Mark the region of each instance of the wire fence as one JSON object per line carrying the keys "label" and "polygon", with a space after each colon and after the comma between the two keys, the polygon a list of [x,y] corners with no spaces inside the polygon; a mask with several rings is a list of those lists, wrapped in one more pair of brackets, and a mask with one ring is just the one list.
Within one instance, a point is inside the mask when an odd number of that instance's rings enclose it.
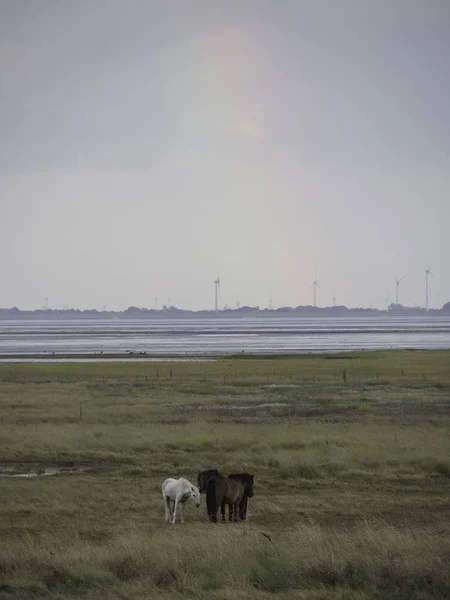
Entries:
{"label": "wire fence", "polygon": [[[96,404],[97,393],[106,398],[111,392],[111,398],[122,387],[121,394],[142,398],[146,420],[164,423],[187,423],[201,419],[220,422],[259,423],[277,422],[298,423],[315,420],[329,422],[384,418],[399,420],[410,419],[434,419],[450,416],[450,379],[434,379],[432,374],[401,370],[377,371],[370,374],[346,369],[315,373],[305,369],[250,373],[231,369],[193,372],[172,367],[153,367],[149,374],[135,376],[85,371],[43,374],[36,373],[26,374],[5,370],[0,375],[0,383],[69,386],[74,384],[79,387],[83,400],[78,403],[76,387],[73,392],[77,417],[71,407],[71,419],[86,422],[101,409]],[[134,411],[130,408],[130,420]],[[177,399],[170,403],[171,397]],[[164,399],[169,402],[157,402]]]}
{"label": "wire fence", "polygon": [[285,372],[255,373],[241,373],[237,371],[225,370],[221,372],[209,372],[193,373],[171,368],[167,370],[157,369],[147,374],[132,375],[116,375],[106,372],[102,374],[86,372],[78,372],[59,374],[19,374],[13,371],[9,372],[4,370],[0,375],[0,382],[19,383],[92,383],[114,385],[126,384],[131,385],[169,384],[204,383],[242,387],[248,387],[262,385],[285,386],[303,384],[333,384],[352,385],[358,384],[377,385],[401,384],[406,385],[428,384],[432,386],[450,389],[450,368],[446,377],[437,377],[432,374],[412,372],[408,375],[405,370],[384,372],[380,371],[372,373],[345,370],[339,371],[322,371],[315,373],[308,370],[302,370]]}
{"label": "wire fence", "polygon": [[268,422],[287,422],[298,423],[310,421],[330,422],[380,418],[403,420],[420,417],[422,419],[432,419],[444,417],[450,417],[450,399],[448,402],[418,403],[387,403],[383,404],[359,402],[349,403],[333,403],[323,406],[316,406],[312,404],[278,403],[267,403],[256,405],[222,405],[180,404],[152,406],[155,418],[165,417],[169,421],[181,423],[188,423],[196,420],[207,419],[219,422],[261,423]]}

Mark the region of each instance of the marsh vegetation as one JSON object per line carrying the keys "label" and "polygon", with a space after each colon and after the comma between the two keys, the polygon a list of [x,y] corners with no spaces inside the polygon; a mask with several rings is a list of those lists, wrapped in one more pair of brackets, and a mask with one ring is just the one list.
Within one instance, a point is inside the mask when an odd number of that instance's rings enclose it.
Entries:
{"label": "marsh vegetation", "polygon": [[[0,473],[51,473],[55,476],[0,477],[0,598],[167,598],[187,596],[218,598],[404,598],[421,600],[450,597],[450,351],[361,353],[344,356],[217,360],[213,362],[178,363],[0,364]],[[255,494],[248,504],[248,521],[237,524],[210,524],[207,519],[203,498],[200,509],[186,505],[185,525],[165,525],[160,483],[167,477],[186,477],[194,482],[197,471],[212,467],[225,472],[248,471],[255,474]]]}

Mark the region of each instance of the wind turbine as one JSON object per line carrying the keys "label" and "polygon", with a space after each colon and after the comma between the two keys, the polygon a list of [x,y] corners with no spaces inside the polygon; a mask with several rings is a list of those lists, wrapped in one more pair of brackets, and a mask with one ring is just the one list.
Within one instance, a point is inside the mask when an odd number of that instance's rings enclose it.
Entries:
{"label": "wind turbine", "polygon": [[314,290],[314,307],[318,306],[317,305],[316,300],[316,288],[319,287],[320,287],[317,278],[317,269],[316,272],[316,277],[311,286]]}
{"label": "wind turbine", "polygon": [[390,305],[392,304],[391,293],[389,290],[387,291],[385,291],[385,298],[384,303],[385,301],[386,310],[389,310]]}
{"label": "wind turbine", "polygon": [[425,298],[425,307],[428,312],[429,309],[429,287],[428,283],[429,275],[433,275],[433,274],[430,269],[427,268],[425,271],[425,293],[426,291]]}
{"label": "wind turbine", "polygon": [[220,285],[220,278],[218,273],[218,276],[216,280],[214,280],[215,290],[215,310],[217,313],[218,309],[218,300]]}
{"label": "wind turbine", "polygon": [[404,278],[404,276],[403,276],[399,279],[394,276],[394,278],[396,285],[396,305],[400,304],[399,303],[399,287],[400,283]]}

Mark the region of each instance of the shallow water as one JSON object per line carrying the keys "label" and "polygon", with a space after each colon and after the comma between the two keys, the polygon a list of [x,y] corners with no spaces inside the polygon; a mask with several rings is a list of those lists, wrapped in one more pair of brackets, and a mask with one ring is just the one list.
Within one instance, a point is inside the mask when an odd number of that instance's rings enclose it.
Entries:
{"label": "shallow water", "polygon": [[292,316],[168,317],[163,316],[140,319],[34,319],[0,320],[0,355],[41,354],[97,354],[95,360],[102,358],[100,354],[128,354],[138,360],[153,356],[204,356],[249,353],[260,354],[337,352],[357,350],[404,349],[439,349],[450,348],[450,317],[364,317],[339,318],[329,317],[309,318]]}
{"label": "shallow water", "polygon": [[[64,357],[59,357],[56,355],[48,358],[42,357],[37,358],[29,357],[0,358],[0,363],[55,363],[71,363],[75,362],[86,363],[105,362],[124,362],[128,358],[120,357],[107,357],[98,354],[91,357],[78,357],[72,354],[70,358]],[[188,358],[171,357],[170,362],[197,362],[214,361],[214,358],[196,358],[192,357]],[[155,357],[149,356],[146,358],[137,358],[130,354],[129,355],[133,362],[167,362],[168,358]]]}
{"label": "shallow water", "polygon": [[37,466],[27,467],[24,465],[14,465],[10,464],[6,466],[0,464],[0,478],[7,478],[11,477],[18,478],[29,478],[41,476],[70,475],[81,473],[87,471],[89,467],[74,467],[50,466],[43,467]]}

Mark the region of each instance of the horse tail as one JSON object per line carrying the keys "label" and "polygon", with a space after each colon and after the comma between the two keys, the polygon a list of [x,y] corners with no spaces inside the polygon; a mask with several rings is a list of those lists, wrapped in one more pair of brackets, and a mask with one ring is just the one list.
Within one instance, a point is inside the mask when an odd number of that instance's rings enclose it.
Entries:
{"label": "horse tail", "polygon": [[167,480],[165,480],[162,485],[161,487],[162,491],[163,498],[165,499],[165,489]]}
{"label": "horse tail", "polygon": [[218,510],[216,492],[216,481],[215,477],[210,477],[206,485],[206,498],[207,512],[210,520],[215,521],[217,520],[217,512]]}

